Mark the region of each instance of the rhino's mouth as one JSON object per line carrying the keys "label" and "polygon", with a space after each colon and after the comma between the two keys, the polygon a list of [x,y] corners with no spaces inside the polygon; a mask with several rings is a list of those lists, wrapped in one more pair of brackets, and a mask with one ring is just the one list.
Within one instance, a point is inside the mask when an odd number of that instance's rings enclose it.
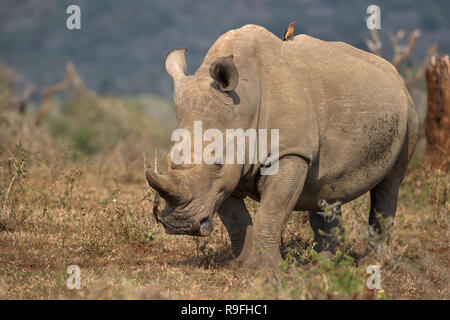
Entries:
{"label": "rhino's mouth", "polygon": [[[154,203],[153,212],[155,219],[164,226],[166,233],[180,235],[203,236],[207,236],[211,234],[213,230],[213,217],[217,204],[217,200],[214,204],[203,200],[208,197],[194,199],[190,190],[172,176],[162,176],[147,169],[147,180],[152,187],[157,191],[160,196],[166,200],[166,206],[162,212],[158,209],[159,200]],[[210,203],[209,205],[204,205],[205,202]]]}
{"label": "rhino's mouth", "polygon": [[187,218],[181,218],[180,216],[176,216],[172,213],[168,213],[165,209],[166,213],[162,215],[162,219],[157,222],[161,222],[165,229],[166,233],[171,234],[179,235],[183,235],[200,236],[200,237],[207,236],[211,234],[214,228],[212,216],[208,215],[201,217],[196,216]]}
{"label": "rhino's mouth", "polygon": [[213,224],[212,219],[208,216],[200,220],[195,220],[191,225],[179,226],[175,226],[165,221],[161,221],[165,229],[166,233],[170,234],[183,235],[187,235],[203,237],[211,234],[213,230]]}
{"label": "rhino's mouth", "polygon": [[191,227],[189,233],[189,235],[196,236],[201,236],[199,237],[207,236],[211,234],[213,230],[213,220],[211,217],[207,216],[203,218],[194,222]]}

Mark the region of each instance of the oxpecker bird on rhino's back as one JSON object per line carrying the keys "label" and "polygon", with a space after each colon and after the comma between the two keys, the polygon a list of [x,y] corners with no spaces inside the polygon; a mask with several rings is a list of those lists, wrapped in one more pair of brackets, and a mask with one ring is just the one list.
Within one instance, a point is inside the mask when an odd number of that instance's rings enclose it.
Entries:
{"label": "oxpecker bird on rhino's back", "polygon": [[290,38],[294,35],[294,25],[296,22],[297,21],[292,21],[289,25],[287,29],[285,31],[283,37],[283,41],[285,41]]}

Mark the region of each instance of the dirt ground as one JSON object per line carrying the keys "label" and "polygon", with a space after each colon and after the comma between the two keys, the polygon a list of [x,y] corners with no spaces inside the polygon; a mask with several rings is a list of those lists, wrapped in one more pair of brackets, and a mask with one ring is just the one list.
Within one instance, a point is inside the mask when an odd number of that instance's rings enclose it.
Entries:
{"label": "dirt ground", "polygon": [[[342,242],[335,256],[318,255],[311,249],[313,238],[306,212],[293,212],[283,237],[282,252],[286,260],[277,272],[233,270],[228,267],[231,254],[229,239],[221,222],[215,216],[215,230],[211,236],[204,238],[168,235],[153,219],[151,212],[153,196],[144,180],[143,161],[136,161],[125,168],[115,162],[114,158],[73,163],[40,156],[19,146],[1,159],[1,178],[2,184],[0,226],[0,299],[352,299],[450,299],[449,205],[448,200],[449,174],[417,169],[406,178],[401,188],[399,204],[390,246],[378,252],[363,256],[367,243],[368,195],[343,206],[343,226]],[[366,289],[367,265],[379,264],[381,272],[381,290]],[[78,265],[81,271],[81,289],[68,290],[66,283],[69,276],[66,272],[69,265]],[[253,215],[259,204],[247,199]]]}

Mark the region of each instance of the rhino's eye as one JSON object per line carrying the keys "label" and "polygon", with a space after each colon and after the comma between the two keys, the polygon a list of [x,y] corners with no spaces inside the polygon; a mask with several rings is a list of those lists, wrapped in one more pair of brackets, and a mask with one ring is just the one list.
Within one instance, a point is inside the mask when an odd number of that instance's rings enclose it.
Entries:
{"label": "rhino's eye", "polygon": [[215,163],[214,165],[216,170],[218,171],[222,171],[224,167],[224,164],[222,163]]}

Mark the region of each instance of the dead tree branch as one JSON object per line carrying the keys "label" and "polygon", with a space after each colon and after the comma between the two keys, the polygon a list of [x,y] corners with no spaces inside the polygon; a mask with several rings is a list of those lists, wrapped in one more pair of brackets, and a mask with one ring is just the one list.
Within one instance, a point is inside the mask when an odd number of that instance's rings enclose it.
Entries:
{"label": "dead tree branch", "polygon": [[[416,46],[417,38],[421,35],[420,30],[416,29],[409,34],[407,38],[406,44],[402,44],[402,42],[405,37],[405,33],[403,30],[399,30],[395,35],[393,33],[389,33],[389,37],[392,47],[393,53],[391,61],[390,61],[394,67],[399,70],[401,65],[408,63],[408,65],[404,70],[405,83],[410,90],[416,87],[423,78],[425,73],[425,69],[429,66],[431,57],[437,53],[437,44],[435,43],[428,48],[427,53],[420,65],[415,71],[412,62],[412,53]],[[370,52],[382,57],[382,48],[383,46],[378,33],[377,29],[370,29],[371,39],[366,40],[366,44]]]}
{"label": "dead tree branch", "polygon": [[390,32],[389,37],[393,46],[393,56],[391,62],[396,68],[403,62],[411,59],[411,55],[416,45],[417,38],[421,35],[420,30],[416,29],[409,34],[407,44],[405,45],[401,45],[400,42],[404,36],[404,31],[400,30],[395,36]]}
{"label": "dead tree branch", "polygon": [[424,77],[426,69],[430,64],[432,56],[438,55],[437,54],[437,47],[438,47],[437,43],[433,43],[428,49],[426,55],[422,61],[419,67],[415,71],[411,68],[407,69],[405,74],[407,87],[410,89],[417,87],[417,86],[422,78]]}
{"label": "dead tree branch", "polygon": [[370,30],[371,38],[373,39],[370,39],[366,40],[366,44],[370,51],[376,55],[381,56],[382,56],[382,43],[380,39],[378,34],[377,29],[372,29]]}
{"label": "dead tree branch", "polygon": [[38,127],[46,113],[50,110],[51,106],[51,98],[54,93],[66,90],[72,85],[79,90],[85,90],[84,84],[79,76],[76,71],[74,66],[72,62],[67,62],[65,66],[66,71],[66,75],[63,81],[53,85],[47,87],[43,89],[42,94],[42,103],[39,111],[36,117],[35,123]]}

